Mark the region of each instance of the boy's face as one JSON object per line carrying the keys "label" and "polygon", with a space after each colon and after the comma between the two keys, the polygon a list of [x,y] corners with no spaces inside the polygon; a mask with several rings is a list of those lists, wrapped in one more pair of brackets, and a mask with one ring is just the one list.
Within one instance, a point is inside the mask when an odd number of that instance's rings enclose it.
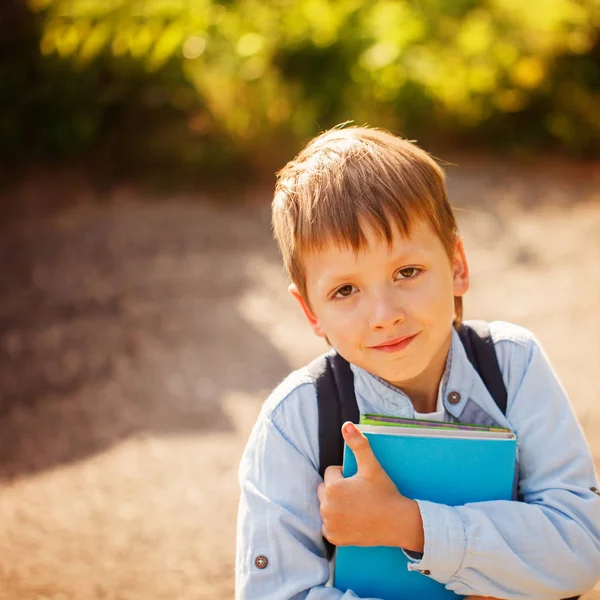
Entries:
{"label": "boy's face", "polygon": [[414,223],[412,235],[408,239],[395,230],[391,246],[366,224],[363,228],[368,244],[366,248],[356,253],[350,248],[331,243],[324,250],[309,254],[304,259],[308,303],[298,292],[296,286],[290,285],[290,291],[299,302],[316,334],[329,340],[332,346],[347,360],[411,394],[432,396],[437,390],[451,340],[451,331],[454,315],[454,297],[463,295],[469,289],[468,269],[462,242],[458,239],[452,261],[448,256],[441,241],[426,221],[419,220]]}

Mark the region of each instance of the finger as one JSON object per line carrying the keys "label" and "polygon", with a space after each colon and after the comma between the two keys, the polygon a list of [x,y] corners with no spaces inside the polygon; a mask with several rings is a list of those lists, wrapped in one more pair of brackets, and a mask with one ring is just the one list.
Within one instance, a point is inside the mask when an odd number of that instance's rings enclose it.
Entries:
{"label": "finger", "polygon": [[347,444],[354,453],[357,463],[357,467],[358,473],[368,475],[372,474],[381,469],[380,465],[372,451],[368,440],[364,434],[351,422],[346,422],[342,427],[342,434]]}
{"label": "finger", "polygon": [[342,472],[342,467],[335,465],[327,467],[324,473],[324,481],[325,485],[329,485],[339,480],[344,478]]}
{"label": "finger", "polygon": [[325,496],[325,484],[321,482],[318,486],[317,491],[318,501],[319,499],[320,504],[322,504]]}

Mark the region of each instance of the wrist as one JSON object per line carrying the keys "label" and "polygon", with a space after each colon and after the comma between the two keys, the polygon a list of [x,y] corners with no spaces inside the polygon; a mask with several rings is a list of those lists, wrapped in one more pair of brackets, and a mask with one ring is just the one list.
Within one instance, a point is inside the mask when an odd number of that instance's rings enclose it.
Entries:
{"label": "wrist", "polygon": [[390,529],[393,535],[393,542],[391,545],[410,551],[423,553],[424,549],[424,532],[423,523],[418,503],[414,500],[401,496],[398,502],[395,510],[396,516]]}

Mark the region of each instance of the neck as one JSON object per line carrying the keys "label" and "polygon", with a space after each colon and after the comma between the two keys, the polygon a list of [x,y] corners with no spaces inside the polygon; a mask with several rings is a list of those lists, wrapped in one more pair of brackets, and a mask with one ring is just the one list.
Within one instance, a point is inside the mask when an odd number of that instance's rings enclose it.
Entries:
{"label": "neck", "polygon": [[438,394],[436,389],[434,396],[425,396],[420,397],[415,394],[408,394],[414,409],[416,412],[426,414],[436,412],[437,404],[437,398]]}

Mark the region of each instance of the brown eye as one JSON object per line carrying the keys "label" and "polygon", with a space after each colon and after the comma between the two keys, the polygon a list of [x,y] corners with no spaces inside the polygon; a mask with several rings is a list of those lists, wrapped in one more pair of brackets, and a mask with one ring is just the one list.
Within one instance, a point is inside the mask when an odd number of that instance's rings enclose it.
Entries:
{"label": "brown eye", "polygon": [[419,269],[418,269],[414,267],[407,267],[400,269],[397,273],[397,279],[409,279],[413,278],[419,273]]}
{"label": "brown eye", "polygon": [[353,286],[348,284],[348,285],[343,286],[336,291],[335,296],[336,297],[347,297],[351,295],[356,288]]}

